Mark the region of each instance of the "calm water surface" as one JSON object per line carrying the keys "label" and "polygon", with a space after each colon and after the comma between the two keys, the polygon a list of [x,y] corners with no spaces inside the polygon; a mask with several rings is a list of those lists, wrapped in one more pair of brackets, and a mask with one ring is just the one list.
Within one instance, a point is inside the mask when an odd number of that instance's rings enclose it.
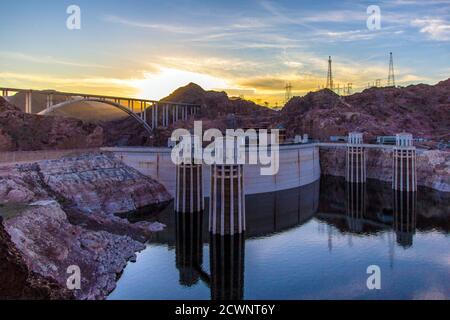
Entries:
{"label": "calm water surface", "polygon": [[[208,232],[208,214],[175,214],[171,206],[155,218],[168,226],[166,230],[156,235],[144,251],[139,254],[137,262],[128,265],[109,299],[334,299],[450,299],[450,195],[422,189],[415,194],[393,193],[389,184],[371,181],[364,185],[348,185],[340,178],[322,177],[321,181],[298,189],[248,197],[246,202],[247,230],[245,237],[211,237]],[[368,277],[366,270],[371,264],[381,267],[382,290],[369,291],[365,285]]]}

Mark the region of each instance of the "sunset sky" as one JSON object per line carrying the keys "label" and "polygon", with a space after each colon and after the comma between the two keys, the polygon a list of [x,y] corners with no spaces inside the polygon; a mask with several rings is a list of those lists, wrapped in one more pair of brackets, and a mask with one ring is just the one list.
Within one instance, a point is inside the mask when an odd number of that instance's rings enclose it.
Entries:
{"label": "sunset sky", "polygon": [[[226,90],[230,95],[239,95],[261,102],[268,101],[273,105],[283,103],[285,82],[292,82],[294,95],[302,95],[326,83],[328,55],[333,56],[335,83],[342,85],[352,82],[355,90],[364,89],[368,83],[380,78],[385,84],[388,73],[389,51],[394,52],[398,84],[435,83],[450,77],[450,1],[437,0],[425,1],[404,0],[360,2],[350,1],[233,1],[154,1],[58,0],[32,1],[19,0],[15,1],[2,1],[2,16],[0,20],[0,86],[82,92],[160,99],[181,86],[193,81],[206,89]],[[81,30],[66,29],[67,7],[76,3],[81,9]],[[381,10],[381,30],[369,30],[366,25],[368,5],[378,5]]]}

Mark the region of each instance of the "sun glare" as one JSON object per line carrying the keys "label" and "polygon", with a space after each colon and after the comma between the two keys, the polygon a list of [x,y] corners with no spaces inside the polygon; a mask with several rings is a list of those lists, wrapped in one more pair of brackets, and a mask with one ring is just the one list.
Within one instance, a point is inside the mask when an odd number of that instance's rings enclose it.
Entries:
{"label": "sun glare", "polygon": [[184,86],[191,82],[195,83],[207,90],[221,88],[227,88],[228,84],[225,80],[203,74],[168,68],[161,68],[158,73],[145,73],[145,79],[133,81],[132,86],[137,89],[139,98],[158,100],[167,96],[179,87]]}

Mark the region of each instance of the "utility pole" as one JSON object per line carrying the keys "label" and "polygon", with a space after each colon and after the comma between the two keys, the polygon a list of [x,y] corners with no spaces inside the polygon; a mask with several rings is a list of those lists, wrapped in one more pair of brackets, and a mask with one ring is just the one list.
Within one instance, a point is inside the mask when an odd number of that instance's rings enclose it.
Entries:
{"label": "utility pole", "polygon": [[390,63],[389,68],[388,83],[388,87],[394,87],[396,86],[395,79],[394,63],[393,58],[393,54],[394,53],[390,52]]}

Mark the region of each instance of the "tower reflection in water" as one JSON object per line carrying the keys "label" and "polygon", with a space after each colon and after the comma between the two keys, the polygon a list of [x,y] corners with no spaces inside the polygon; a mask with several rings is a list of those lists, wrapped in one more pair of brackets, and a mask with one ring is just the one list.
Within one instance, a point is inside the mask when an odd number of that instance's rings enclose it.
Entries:
{"label": "tower reflection in water", "polygon": [[416,233],[417,221],[416,202],[417,204],[417,192],[412,192],[393,190],[392,197],[386,197],[387,202],[382,203],[388,213],[390,210],[389,218],[380,219],[380,212],[374,211],[374,206],[370,207],[371,201],[375,202],[379,201],[376,194],[367,193],[367,183],[351,183],[347,182],[345,186],[346,200],[346,218],[348,231],[357,234],[363,234],[375,230],[379,228],[388,230],[392,230],[395,234],[397,244],[406,249],[413,245],[413,238]]}
{"label": "tower reflection in water", "polygon": [[209,247],[210,263],[210,273],[203,271],[203,212],[196,212],[194,213],[176,213],[176,266],[179,271],[179,281],[181,285],[190,287],[196,284],[201,280],[209,286],[211,291],[211,299],[216,300],[240,300],[244,298],[244,266],[245,244],[245,236],[243,233],[234,235],[225,235],[225,236],[210,234],[210,243]]}
{"label": "tower reflection in water", "polygon": [[353,183],[347,182],[346,187],[346,194],[347,198],[346,205],[346,212],[348,227],[351,232],[359,233],[363,232],[365,212],[366,208],[366,183]]}
{"label": "tower reflection in water", "polygon": [[230,235],[223,236],[211,234],[210,239],[211,293],[212,300],[242,300],[244,297],[244,265],[245,243],[245,235],[241,233],[232,236]]}
{"label": "tower reflection in water", "polygon": [[413,244],[413,238],[416,232],[416,208],[417,196],[416,192],[410,192],[400,191],[394,190],[394,198],[393,203],[394,218],[393,227],[396,234],[397,239],[397,243],[404,248],[410,248]]}
{"label": "tower reflection in water", "polygon": [[203,254],[203,241],[202,228],[203,212],[194,212],[192,213],[178,213],[175,215],[176,219],[175,223],[176,229],[176,266],[180,273],[180,284],[187,286],[192,286],[198,282],[202,272]]}

